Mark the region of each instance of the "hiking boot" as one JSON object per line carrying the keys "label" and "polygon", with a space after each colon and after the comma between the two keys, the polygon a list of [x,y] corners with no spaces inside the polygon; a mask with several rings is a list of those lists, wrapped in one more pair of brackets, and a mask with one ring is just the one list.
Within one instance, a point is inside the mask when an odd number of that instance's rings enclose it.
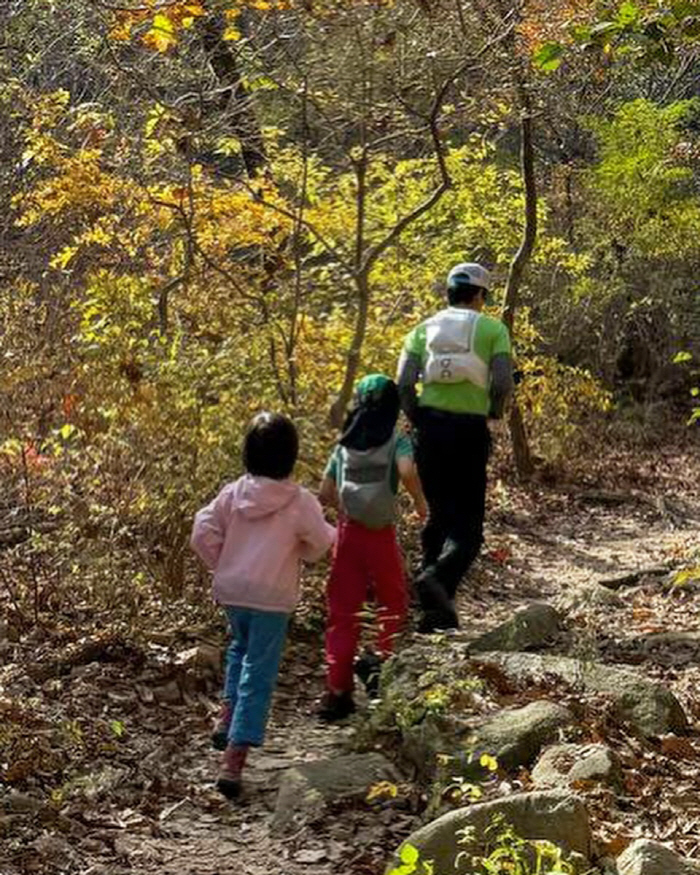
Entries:
{"label": "hiking boot", "polygon": [[453,605],[449,605],[447,608],[435,609],[424,611],[417,627],[416,631],[421,634],[430,634],[440,631],[445,631],[459,628],[459,620]]}
{"label": "hiking boot", "polygon": [[222,766],[216,784],[218,790],[228,799],[233,799],[240,795],[242,786],[241,781],[241,775],[247,758],[249,746],[229,744],[225,748],[222,760]]}
{"label": "hiking boot", "polygon": [[429,573],[424,572],[416,581],[416,589],[419,595],[422,611],[422,616],[417,628],[418,633],[429,634],[439,630],[455,629],[459,628],[459,622],[455,608],[454,602],[450,599],[443,586]]}
{"label": "hiking boot", "polygon": [[212,745],[216,750],[225,751],[228,741],[228,734],[232,716],[232,709],[230,701],[224,700],[214,729],[211,736]]}
{"label": "hiking boot", "polygon": [[343,719],[354,713],[355,707],[352,692],[348,691],[336,694],[328,690],[322,700],[318,713],[319,719],[324,722],[335,722]]}
{"label": "hiking boot", "polygon": [[355,674],[361,681],[365,687],[367,693],[370,698],[377,698],[379,691],[379,685],[382,662],[381,658],[377,654],[367,651],[356,662],[354,668]]}

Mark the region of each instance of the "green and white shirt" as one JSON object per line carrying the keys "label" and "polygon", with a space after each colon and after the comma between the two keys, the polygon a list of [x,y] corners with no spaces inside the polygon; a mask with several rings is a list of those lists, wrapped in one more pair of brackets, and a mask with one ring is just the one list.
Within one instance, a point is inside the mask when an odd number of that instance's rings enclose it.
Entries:
{"label": "green and white shirt", "polygon": [[491,364],[495,356],[507,356],[510,361],[511,345],[508,329],[500,320],[468,308],[460,307],[448,307],[423,322],[409,333],[404,342],[399,381],[400,389],[406,362],[411,361],[418,366],[422,388],[418,401],[420,407],[430,407],[453,413],[468,413],[488,416],[491,411]]}

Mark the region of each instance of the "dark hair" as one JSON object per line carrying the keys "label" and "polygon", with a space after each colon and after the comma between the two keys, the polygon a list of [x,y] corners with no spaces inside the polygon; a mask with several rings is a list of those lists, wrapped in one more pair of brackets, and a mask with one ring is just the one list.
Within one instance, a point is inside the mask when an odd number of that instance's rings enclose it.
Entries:
{"label": "dark hair", "polygon": [[245,437],[243,451],[243,462],[248,474],[281,480],[290,476],[296,463],[298,452],[298,437],[296,429],[291,420],[280,414],[264,412],[255,416],[249,426]]}
{"label": "dark hair", "polygon": [[483,293],[486,295],[486,289],[482,287],[463,282],[459,282],[449,286],[447,290],[448,301],[450,305],[454,306],[460,304],[469,304],[478,294]]}

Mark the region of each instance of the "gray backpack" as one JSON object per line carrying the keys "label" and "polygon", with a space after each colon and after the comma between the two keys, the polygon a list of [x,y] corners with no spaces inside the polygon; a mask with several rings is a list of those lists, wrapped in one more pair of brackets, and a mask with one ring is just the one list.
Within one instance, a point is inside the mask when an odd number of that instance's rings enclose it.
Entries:
{"label": "gray backpack", "polygon": [[378,529],[393,524],[395,517],[395,497],[391,483],[397,437],[393,435],[386,443],[378,447],[362,451],[339,446],[339,473],[338,484],[341,507],[348,517],[371,529]]}

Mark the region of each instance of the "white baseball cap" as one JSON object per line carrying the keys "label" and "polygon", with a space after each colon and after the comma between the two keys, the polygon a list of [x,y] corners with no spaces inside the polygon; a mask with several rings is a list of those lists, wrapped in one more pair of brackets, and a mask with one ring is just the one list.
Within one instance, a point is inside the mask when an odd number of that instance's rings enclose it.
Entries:
{"label": "white baseball cap", "polygon": [[455,288],[462,284],[469,283],[467,284],[489,290],[491,283],[491,277],[489,271],[477,263],[461,263],[454,266],[450,271],[447,278],[447,284],[448,288]]}

